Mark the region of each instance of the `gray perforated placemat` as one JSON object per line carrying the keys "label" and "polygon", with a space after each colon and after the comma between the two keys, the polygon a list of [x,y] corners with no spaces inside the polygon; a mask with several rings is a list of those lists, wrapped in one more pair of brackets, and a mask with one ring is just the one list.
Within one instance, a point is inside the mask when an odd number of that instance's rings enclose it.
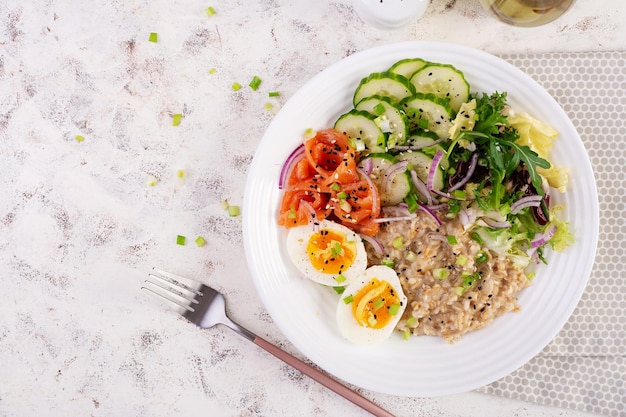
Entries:
{"label": "gray perforated placemat", "polygon": [[587,287],[573,315],[559,334],[540,354],[524,366],[506,377],[478,390],[484,392],[554,406],[573,409],[610,416],[626,416],[626,254],[626,191],[626,52],[594,52],[590,53],[554,53],[535,55],[507,55],[502,58],[523,70],[543,86],[559,102],[576,126],[591,160],[599,194],[600,222],[599,242],[593,270]]}

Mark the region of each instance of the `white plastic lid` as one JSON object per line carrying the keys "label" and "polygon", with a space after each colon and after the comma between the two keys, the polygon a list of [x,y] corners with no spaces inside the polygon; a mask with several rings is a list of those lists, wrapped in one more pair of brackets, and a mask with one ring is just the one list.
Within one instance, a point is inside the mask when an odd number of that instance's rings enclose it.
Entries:
{"label": "white plastic lid", "polygon": [[429,4],[429,0],[353,0],[353,6],[358,15],[366,22],[381,29],[397,29],[421,17],[424,13]]}

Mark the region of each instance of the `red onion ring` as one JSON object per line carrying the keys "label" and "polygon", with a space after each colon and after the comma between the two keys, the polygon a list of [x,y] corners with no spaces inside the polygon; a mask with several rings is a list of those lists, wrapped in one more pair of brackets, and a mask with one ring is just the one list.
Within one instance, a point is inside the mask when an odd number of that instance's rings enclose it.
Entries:
{"label": "red onion ring", "polygon": [[308,201],[304,200],[300,200],[300,206],[305,208],[308,220],[309,225],[312,227],[313,231],[318,231],[320,222],[317,218],[317,214],[315,210],[311,204]]}
{"label": "red onion ring", "polygon": [[293,168],[300,159],[305,156],[305,149],[304,144],[302,144],[292,151],[292,152],[287,158],[281,169],[279,179],[279,189],[283,189],[287,182]]}
{"label": "red onion ring", "polygon": [[428,207],[422,204],[418,203],[419,208],[431,216],[439,226],[443,224],[442,222],[432,210]]}
{"label": "red onion ring", "polygon": [[413,184],[419,193],[426,199],[429,206],[433,204],[433,198],[426,185],[423,181],[419,178],[414,170],[410,170],[410,174]]}
{"label": "red onion ring", "polygon": [[467,172],[463,178],[453,186],[448,189],[449,193],[456,190],[464,186],[469,180],[473,174],[477,165],[478,159],[478,154],[474,151],[471,158],[470,165]]}
{"label": "red onion ring", "polygon": [[498,221],[486,216],[484,216],[480,218],[483,221],[491,228],[497,229],[500,228],[507,228],[511,227],[511,223],[508,221]]}
{"label": "red onion ring", "polygon": [[382,187],[384,193],[389,193],[394,180],[395,176],[405,171],[408,165],[408,160],[402,160],[404,161],[397,162],[388,167],[383,174],[384,180]]}
{"label": "red onion ring", "polygon": [[435,155],[431,164],[429,171],[427,184],[426,184],[428,189],[430,190],[434,190],[434,178],[440,162],[443,156],[443,152],[440,150],[438,150]]}
{"label": "red onion ring", "polygon": [[557,230],[557,226],[555,225],[551,225],[544,233],[539,236],[534,238],[531,242],[531,248],[537,248],[545,244],[546,243],[553,237]]}
{"label": "red onion ring", "polygon": [[373,182],[369,176],[361,169],[357,167],[357,172],[368,184],[371,190],[372,194],[372,213],[378,214],[380,211],[380,201],[378,193],[378,190]]}
{"label": "red onion ring", "polygon": [[538,207],[541,203],[543,196],[535,195],[528,195],[530,196],[525,196],[521,198],[514,202],[511,206],[511,214],[516,214],[523,209],[529,207]]}
{"label": "red onion ring", "polygon": [[381,242],[375,238],[371,236],[363,234],[360,234],[360,236],[363,240],[371,245],[377,255],[383,255],[384,253],[384,248]]}

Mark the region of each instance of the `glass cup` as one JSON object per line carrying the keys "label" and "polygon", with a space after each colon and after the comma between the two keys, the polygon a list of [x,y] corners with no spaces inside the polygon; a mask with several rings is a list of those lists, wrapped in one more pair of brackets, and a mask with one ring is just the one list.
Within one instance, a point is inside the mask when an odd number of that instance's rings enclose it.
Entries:
{"label": "glass cup", "polygon": [[481,5],[487,10],[496,15],[501,21],[515,26],[528,27],[543,25],[554,20],[563,14],[576,0],[480,0]]}

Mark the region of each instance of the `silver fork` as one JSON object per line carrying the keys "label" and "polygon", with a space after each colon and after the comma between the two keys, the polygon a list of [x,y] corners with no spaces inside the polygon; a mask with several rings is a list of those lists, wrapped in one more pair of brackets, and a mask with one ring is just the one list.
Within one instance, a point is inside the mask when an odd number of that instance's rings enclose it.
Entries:
{"label": "silver fork", "polygon": [[157,268],[153,268],[153,272],[148,274],[149,278],[145,282],[143,289],[173,304],[180,314],[194,324],[204,329],[220,324],[228,327],[273,355],[343,397],[365,410],[378,417],[393,417],[393,415],[372,402],[313,367],[277,347],[234,322],[227,316],[224,296],[218,291],[199,282],[167,272]]}

